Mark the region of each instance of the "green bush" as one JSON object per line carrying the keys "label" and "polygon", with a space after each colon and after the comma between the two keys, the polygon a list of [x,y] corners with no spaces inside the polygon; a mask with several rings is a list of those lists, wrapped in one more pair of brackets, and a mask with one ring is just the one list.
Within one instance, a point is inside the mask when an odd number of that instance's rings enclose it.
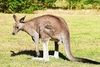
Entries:
{"label": "green bush", "polygon": [[42,0],[42,2],[46,8],[52,8],[57,6],[54,4],[57,0]]}
{"label": "green bush", "polygon": [[[42,10],[46,8],[61,8],[63,7],[57,7],[55,4],[56,1],[62,2],[64,0],[0,0],[0,12],[7,13],[33,13],[34,10]],[[100,0],[65,0],[67,6],[63,8],[67,9],[100,9]]]}
{"label": "green bush", "polygon": [[7,13],[31,13],[35,10],[42,10],[46,8],[52,8],[53,7],[55,2],[57,1],[55,0],[1,0],[0,3],[0,12]]}
{"label": "green bush", "polygon": [[[31,13],[35,10],[39,10],[44,9],[44,5],[42,1],[43,0],[40,0],[36,2],[34,1],[36,0],[4,0],[0,1],[0,12],[7,13],[17,13],[15,12],[20,13]],[[46,2],[45,5],[47,5]],[[54,0],[50,0],[52,1]]]}
{"label": "green bush", "polygon": [[68,9],[97,9],[97,6],[100,6],[100,0],[66,0],[67,4],[68,3],[66,7]]}
{"label": "green bush", "polygon": [[2,10],[1,11],[5,13],[12,13],[17,12],[18,13],[23,11],[21,10],[24,10],[30,7],[30,5],[31,5],[33,4],[29,1],[31,0],[2,0],[1,5]]}

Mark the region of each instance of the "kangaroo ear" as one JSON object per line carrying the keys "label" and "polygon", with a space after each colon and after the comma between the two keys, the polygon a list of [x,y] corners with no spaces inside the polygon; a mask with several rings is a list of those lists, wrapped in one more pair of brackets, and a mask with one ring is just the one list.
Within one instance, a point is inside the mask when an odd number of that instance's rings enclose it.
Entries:
{"label": "kangaroo ear", "polygon": [[24,20],[26,16],[22,17],[19,21],[21,22],[19,23],[24,23]]}
{"label": "kangaroo ear", "polygon": [[16,15],[14,13],[13,17],[16,22],[18,21]]}

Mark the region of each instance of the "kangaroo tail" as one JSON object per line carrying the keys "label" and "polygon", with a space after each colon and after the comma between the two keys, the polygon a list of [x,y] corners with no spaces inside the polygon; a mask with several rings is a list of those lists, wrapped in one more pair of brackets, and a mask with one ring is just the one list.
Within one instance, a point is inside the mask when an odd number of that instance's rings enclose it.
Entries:
{"label": "kangaroo tail", "polygon": [[95,61],[88,59],[75,57],[76,60],[74,61],[80,62],[93,64],[100,64],[100,62]]}
{"label": "kangaroo tail", "polygon": [[65,51],[67,56],[70,61],[74,61],[86,63],[96,64],[100,64],[100,62],[95,61],[83,58],[74,57],[71,52],[70,47],[70,37],[66,36],[63,37],[64,48],[65,46]]}

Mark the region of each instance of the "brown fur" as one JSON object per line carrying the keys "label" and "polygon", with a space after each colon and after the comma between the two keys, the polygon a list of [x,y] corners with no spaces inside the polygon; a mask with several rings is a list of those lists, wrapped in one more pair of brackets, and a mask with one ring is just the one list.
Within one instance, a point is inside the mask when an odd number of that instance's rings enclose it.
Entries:
{"label": "brown fur", "polygon": [[[13,19],[14,18],[16,22],[14,26],[14,30],[12,34],[14,35],[18,33],[18,31],[22,30],[23,31],[27,32],[32,38],[36,44],[36,49],[37,55],[40,55],[38,48],[39,41],[40,37],[43,43],[43,53],[44,51],[43,56],[43,60],[47,61],[49,60],[48,53],[48,41],[51,40],[55,41],[55,51],[56,51],[58,52],[55,52],[55,56],[56,58],[56,54],[58,54],[59,44],[64,43],[64,46],[66,54],[69,60],[73,61],[86,62],[94,62],[94,61],[86,59],[81,58],[77,58],[72,55],[70,48],[70,35],[68,27],[66,21],[62,18],[57,16],[51,15],[45,15],[41,16],[25,21],[24,20],[25,17],[24,17],[19,20],[17,19],[16,15],[13,15]],[[15,28],[18,27],[20,28]]]}

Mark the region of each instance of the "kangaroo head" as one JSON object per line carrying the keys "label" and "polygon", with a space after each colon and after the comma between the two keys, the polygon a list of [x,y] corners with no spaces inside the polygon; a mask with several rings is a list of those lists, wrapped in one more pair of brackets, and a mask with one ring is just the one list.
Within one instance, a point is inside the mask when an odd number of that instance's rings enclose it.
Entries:
{"label": "kangaroo head", "polygon": [[12,35],[16,35],[19,31],[23,29],[24,25],[24,20],[26,16],[25,16],[18,20],[16,16],[17,15],[13,15],[14,21],[15,19],[15,25],[14,23]]}

